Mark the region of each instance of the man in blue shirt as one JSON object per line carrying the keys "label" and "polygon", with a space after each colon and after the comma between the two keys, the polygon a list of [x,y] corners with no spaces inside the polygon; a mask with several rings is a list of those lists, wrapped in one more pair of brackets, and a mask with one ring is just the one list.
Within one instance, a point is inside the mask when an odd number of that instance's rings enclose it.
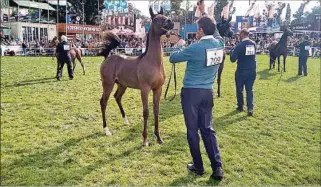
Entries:
{"label": "man in blue shirt", "polygon": [[214,105],[213,96],[213,85],[220,63],[222,63],[224,50],[224,42],[220,36],[212,19],[205,16],[199,19],[198,24],[197,40],[200,42],[191,45],[181,51],[171,54],[169,61],[172,63],[182,62],[187,61],[187,63],[183,85],[181,92],[181,101],[185,122],[187,129],[187,138],[193,160],[193,164],[188,164],[187,167],[190,171],[200,175],[204,175],[204,169],[199,144],[199,136],[198,131],[200,130],[208,156],[211,162],[213,173],[211,177],[216,180],[221,180],[223,177],[222,164],[216,137],[215,132],[212,126],[212,110]]}
{"label": "man in blue shirt", "polygon": [[304,74],[304,76],[307,76],[307,61],[309,56],[309,52],[311,47],[311,43],[309,41],[309,36],[307,35],[305,36],[304,37],[304,41],[300,43],[297,47],[301,48],[300,49],[299,58],[299,60],[298,75],[302,75],[302,71]]}
{"label": "man in blue shirt", "polygon": [[243,98],[243,89],[245,85],[248,114],[249,116],[253,116],[253,87],[256,77],[256,46],[255,42],[249,39],[249,32],[247,29],[243,29],[240,33],[240,38],[241,42],[237,45],[231,53],[230,58],[231,62],[237,61],[237,69],[235,73],[236,94],[237,98],[237,106],[238,104],[237,111],[243,111],[243,107],[244,103]]}

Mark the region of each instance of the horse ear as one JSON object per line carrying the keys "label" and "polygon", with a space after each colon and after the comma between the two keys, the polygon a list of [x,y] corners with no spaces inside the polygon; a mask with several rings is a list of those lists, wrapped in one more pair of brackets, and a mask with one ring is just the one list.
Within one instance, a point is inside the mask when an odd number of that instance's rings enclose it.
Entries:
{"label": "horse ear", "polygon": [[149,12],[152,19],[155,17],[152,7],[150,5]]}
{"label": "horse ear", "polygon": [[163,8],[162,5],[159,13],[159,14],[163,15],[164,11],[163,13]]}

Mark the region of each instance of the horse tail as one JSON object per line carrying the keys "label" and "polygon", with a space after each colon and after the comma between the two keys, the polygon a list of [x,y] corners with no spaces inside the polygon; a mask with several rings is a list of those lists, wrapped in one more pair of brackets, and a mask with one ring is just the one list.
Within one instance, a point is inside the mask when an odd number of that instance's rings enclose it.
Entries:
{"label": "horse tail", "polygon": [[108,32],[103,36],[103,40],[104,44],[102,48],[100,53],[98,54],[104,56],[106,59],[111,51],[119,46],[121,41],[119,37],[115,34],[112,32]]}

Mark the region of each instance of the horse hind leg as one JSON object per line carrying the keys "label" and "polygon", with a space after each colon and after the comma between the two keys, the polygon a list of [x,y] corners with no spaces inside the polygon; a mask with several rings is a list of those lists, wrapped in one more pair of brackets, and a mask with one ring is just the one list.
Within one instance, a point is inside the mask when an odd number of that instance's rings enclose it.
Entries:
{"label": "horse hind leg", "polygon": [[75,59],[72,59],[73,67],[73,73],[75,71],[76,63],[75,64]]}
{"label": "horse hind leg", "polygon": [[106,136],[108,136],[112,135],[107,126],[106,117],[106,110],[107,104],[110,94],[112,91],[114,84],[108,84],[110,85],[106,85],[105,84],[104,89],[100,102],[101,109],[103,122],[103,129],[105,130]]}
{"label": "horse hind leg", "polygon": [[143,111],[144,125],[144,129],[142,135],[143,137],[143,141],[142,146],[148,146],[149,144],[147,138],[147,124],[149,115],[148,102],[148,95],[150,91],[150,88],[148,87],[143,87],[141,90],[141,97],[143,105]]}
{"label": "horse hind leg", "polygon": [[77,54],[76,57],[77,59],[80,63],[82,67],[83,71],[83,75],[85,75],[85,68],[83,62],[82,62],[80,54]]}
{"label": "horse hind leg", "polygon": [[129,125],[129,122],[125,113],[124,109],[123,109],[121,101],[122,97],[124,94],[127,88],[128,87],[126,87],[122,85],[118,84],[118,86],[117,90],[114,95],[115,98],[119,108],[124,121],[125,126],[126,125]]}

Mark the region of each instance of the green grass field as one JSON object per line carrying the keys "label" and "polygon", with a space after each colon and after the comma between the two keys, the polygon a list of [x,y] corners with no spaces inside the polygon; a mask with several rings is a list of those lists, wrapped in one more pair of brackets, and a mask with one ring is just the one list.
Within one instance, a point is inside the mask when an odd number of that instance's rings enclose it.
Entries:
{"label": "green grass field", "polygon": [[[258,73],[254,88],[255,106],[254,117],[247,117],[245,112],[239,114],[234,111],[236,104],[234,80],[235,65],[227,61],[222,78],[222,98],[215,98],[214,125],[218,138],[225,174],[225,178],[219,183],[208,179],[212,171],[202,143],[202,150],[206,173],[203,177],[198,177],[188,173],[185,165],[191,161],[186,138],[186,130],[181,109],[179,96],[172,102],[161,100],[160,113],[160,129],[164,144],[158,145],[153,133],[152,99],[148,100],[150,104],[149,136],[150,146],[142,148],[142,107],[139,90],[127,90],[123,100],[123,105],[131,125],[124,125],[117,105],[113,97],[110,98],[107,110],[108,125],[113,135],[107,138],[103,132],[99,101],[102,91],[99,70],[102,57],[84,58],[87,73],[84,77],[81,72],[81,65],[77,64],[74,80],[69,82],[65,66],[62,81],[58,82],[54,79],[56,64],[51,58],[41,57],[2,57],[1,62],[1,185],[91,185],[136,185],[234,185],[242,186],[261,185],[321,185],[320,170],[320,59],[309,59],[308,63],[309,77],[297,77],[297,58],[289,57],[287,61],[287,71],[277,87],[280,74],[276,70],[268,71],[268,56],[258,56]],[[180,89],[186,64],[179,64],[178,69],[178,80]],[[168,77],[171,67],[166,58],[165,63]]]}

